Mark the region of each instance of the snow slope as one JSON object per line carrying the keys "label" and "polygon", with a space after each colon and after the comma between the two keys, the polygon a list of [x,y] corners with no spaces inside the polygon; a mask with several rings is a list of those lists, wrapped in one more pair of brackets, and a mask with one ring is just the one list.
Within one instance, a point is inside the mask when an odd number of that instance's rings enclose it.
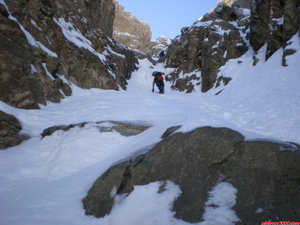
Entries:
{"label": "snow slope", "polygon": [[[32,138],[18,146],[0,152],[0,225],[77,225],[94,224],[105,225],[178,224],[183,225],[189,224],[174,218],[170,209],[172,203],[180,193],[180,187],[168,181],[166,192],[157,193],[159,182],[152,183],[145,186],[139,186],[125,199],[120,198],[110,215],[100,219],[84,215],[81,201],[95,180],[112,165],[133,155],[148,150],[151,146],[159,141],[162,134],[169,126],[183,125],[180,131],[185,132],[201,126],[229,127],[240,132],[249,139],[261,138],[300,143],[300,93],[298,89],[300,83],[299,68],[297,64],[300,60],[299,36],[295,36],[290,47],[298,50],[294,55],[287,57],[288,67],[281,67],[282,50],[278,50],[266,63],[263,58],[265,49],[261,48],[260,61],[256,66],[252,66],[252,52],[250,51],[240,58],[230,61],[221,68],[220,74],[234,79],[225,87],[219,87],[204,94],[199,92],[188,94],[171,91],[170,84],[166,84],[166,94],[152,93],[152,71],[161,70],[167,73],[162,64],[152,67],[147,60],[140,61],[140,68],[133,74],[126,91],[109,91],[93,89],[87,90],[80,89],[73,85],[73,95],[65,99],[59,104],[50,103],[46,106],[41,106],[41,110],[27,110],[17,109],[0,102],[0,110],[14,115],[22,122],[23,132],[30,134]],[[213,217],[217,219],[214,224],[228,225],[233,224],[238,220],[238,215],[231,209],[234,205],[237,190],[229,183],[220,183],[209,193],[202,225],[211,224]],[[125,137],[116,132],[100,133],[95,127],[88,125],[82,128],[74,128],[65,132],[59,131],[42,139],[40,133],[49,126],[86,122],[108,121],[107,120],[123,121],[153,125],[150,129],[136,136]],[[209,205],[219,205],[214,211]],[[222,90],[218,96],[214,94]]]}

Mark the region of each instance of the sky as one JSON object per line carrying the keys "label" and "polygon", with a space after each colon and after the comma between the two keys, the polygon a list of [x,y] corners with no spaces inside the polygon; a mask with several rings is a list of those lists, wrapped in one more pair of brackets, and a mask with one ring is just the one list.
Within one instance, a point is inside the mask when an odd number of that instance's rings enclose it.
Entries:
{"label": "sky", "polygon": [[152,33],[152,40],[155,40],[157,37],[162,35],[168,37],[173,38],[180,34],[180,28],[192,25],[195,21],[215,7],[217,0],[189,0],[185,1],[179,0],[148,0],[144,1],[138,0],[118,0],[121,5],[125,7],[125,10],[130,12],[136,17],[141,19],[145,22],[150,25]]}

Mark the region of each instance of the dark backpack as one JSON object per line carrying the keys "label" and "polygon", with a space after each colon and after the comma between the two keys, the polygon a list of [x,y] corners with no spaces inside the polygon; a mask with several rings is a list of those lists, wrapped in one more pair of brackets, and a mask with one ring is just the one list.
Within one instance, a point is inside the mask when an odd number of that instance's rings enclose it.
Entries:
{"label": "dark backpack", "polygon": [[157,81],[159,81],[160,82],[164,80],[163,76],[160,74],[159,76],[158,74]]}
{"label": "dark backpack", "polygon": [[155,82],[156,81],[162,82],[164,79],[162,75],[164,73],[162,73],[158,71],[154,71],[152,74],[152,76],[156,77],[155,78]]}

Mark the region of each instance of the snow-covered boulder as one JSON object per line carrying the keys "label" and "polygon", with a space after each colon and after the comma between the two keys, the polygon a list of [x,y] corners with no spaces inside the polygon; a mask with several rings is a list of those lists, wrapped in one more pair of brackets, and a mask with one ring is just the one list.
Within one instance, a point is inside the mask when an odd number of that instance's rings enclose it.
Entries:
{"label": "snow-covered boulder", "polygon": [[[177,198],[172,206],[176,217],[189,222],[197,222],[203,219],[211,218],[204,224],[259,224],[263,221],[275,221],[279,219],[285,221],[297,221],[299,213],[300,189],[298,183],[300,176],[300,157],[299,152],[300,146],[290,143],[276,143],[268,141],[245,141],[244,136],[237,132],[227,128],[202,127],[188,133],[176,133],[170,136],[178,127],[173,127],[171,132],[150,151],[131,160],[115,165],[101,176],[94,184],[83,201],[86,214],[98,217],[103,217],[111,212],[113,206],[118,204],[128,198],[137,185],[147,185],[154,182],[162,182],[158,192],[163,193],[166,188],[166,183],[171,182],[179,186],[182,194]],[[207,193],[215,187],[228,182],[237,190],[236,201],[232,196],[227,204],[225,198],[231,194],[224,190],[214,204],[207,204]],[[213,211],[216,207],[221,216],[217,218]],[[230,213],[225,212],[233,207],[234,211]]]}

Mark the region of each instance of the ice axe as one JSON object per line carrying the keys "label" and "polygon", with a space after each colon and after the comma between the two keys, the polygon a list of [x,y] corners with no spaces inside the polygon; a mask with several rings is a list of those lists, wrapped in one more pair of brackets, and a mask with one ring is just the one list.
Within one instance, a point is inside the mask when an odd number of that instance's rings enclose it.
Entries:
{"label": "ice axe", "polygon": [[155,82],[153,81],[152,93],[153,91],[154,93],[154,88]]}

